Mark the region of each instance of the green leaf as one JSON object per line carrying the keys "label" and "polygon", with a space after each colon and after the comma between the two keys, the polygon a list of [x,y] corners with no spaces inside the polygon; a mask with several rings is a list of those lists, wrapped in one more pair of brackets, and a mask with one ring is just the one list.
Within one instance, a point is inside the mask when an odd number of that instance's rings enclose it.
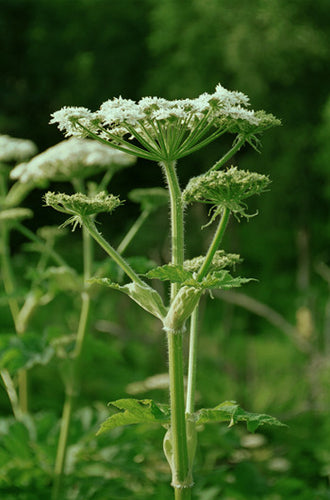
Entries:
{"label": "green leaf", "polygon": [[120,426],[142,423],[155,423],[163,425],[170,423],[170,411],[168,405],[160,405],[149,399],[140,400],[132,399],[120,399],[109,404],[119,411],[103,422],[96,435],[98,435],[104,432]]}
{"label": "green leaf", "polygon": [[155,268],[148,272],[145,276],[152,279],[156,278],[163,281],[169,281],[178,283],[182,283],[189,279],[193,279],[193,273],[187,270],[185,270],[183,266],[177,265],[168,264]]}
{"label": "green leaf", "polygon": [[194,276],[193,272],[184,268],[184,266],[168,264],[167,265],[161,266],[154,269],[145,274],[146,277],[159,279],[163,281],[169,281],[182,284],[184,286],[192,287],[202,289],[216,289],[214,288],[229,289],[235,287],[239,287],[253,279],[249,278],[233,277],[228,270],[215,271],[208,274],[204,277],[202,281],[198,281]]}
{"label": "green leaf", "polygon": [[196,280],[187,280],[184,284],[188,286],[195,286],[199,288],[208,289],[228,289],[240,286],[254,279],[248,278],[234,277],[226,270],[220,270],[222,271],[213,272],[206,275],[204,279],[200,283]]}
{"label": "green leaf", "polygon": [[162,320],[167,315],[167,309],[164,304],[158,292],[146,284],[142,286],[134,282],[122,286],[106,278],[93,278],[89,280],[88,279],[89,283],[93,283],[102,284],[114,289],[122,292],[129,296],[133,300],[149,313]]}
{"label": "green leaf", "polygon": [[219,422],[229,422],[229,428],[238,422],[246,422],[248,431],[253,432],[261,425],[267,425],[286,426],[274,417],[264,414],[260,414],[248,412],[243,409],[234,401],[226,401],[211,409],[201,409],[194,414],[194,419],[196,424],[212,423]]}
{"label": "green leaf", "polygon": [[12,374],[21,369],[29,369],[38,364],[47,364],[54,355],[54,351],[53,346],[49,345],[45,337],[34,333],[26,333],[23,335],[19,336],[15,334],[2,334],[0,337],[0,369],[7,369]]}

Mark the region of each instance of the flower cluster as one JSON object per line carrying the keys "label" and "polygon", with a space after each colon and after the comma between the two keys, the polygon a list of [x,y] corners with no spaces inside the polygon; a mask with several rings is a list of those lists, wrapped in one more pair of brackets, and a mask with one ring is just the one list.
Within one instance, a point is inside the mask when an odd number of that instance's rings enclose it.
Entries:
{"label": "flower cluster", "polygon": [[225,207],[235,214],[247,216],[245,212],[246,206],[244,202],[245,199],[255,194],[260,194],[265,191],[270,182],[269,177],[261,174],[237,169],[237,167],[232,167],[225,171],[212,171],[200,176],[192,178],[189,182],[183,193],[183,198],[186,203],[190,203],[196,201],[209,204],[216,206],[216,214],[219,214]]}
{"label": "flower cluster", "polygon": [[[102,104],[98,111],[92,112],[82,107],[65,107],[53,114],[51,123],[57,123],[60,130],[64,131],[67,136],[74,136],[83,137],[90,136],[104,142],[109,142],[113,147],[137,156],[161,162],[168,160],[174,160],[187,155],[207,144],[226,132],[236,133],[248,138],[270,127],[281,123],[273,115],[267,114],[262,111],[258,112],[248,109],[249,103],[248,97],[242,93],[227,90],[219,84],[213,94],[204,93],[194,99],[168,100],[156,97],[145,97],[137,102],[119,97],[109,100]],[[133,144],[129,139],[136,139],[139,145]]]}
{"label": "flower cluster", "polygon": [[73,178],[85,178],[100,171],[107,169],[116,170],[128,166],[134,162],[134,159],[130,156],[121,152],[108,147],[95,141],[72,138],[56,145],[50,148],[38,155],[28,162],[19,164],[10,173],[12,179],[18,179],[21,183],[33,182],[37,183],[46,180],[69,180]]}
{"label": "flower cluster", "polygon": [[[227,267],[231,267],[241,262],[242,260],[238,254],[227,253],[223,250],[218,250],[213,257],[211,264],[208,270],[209,272],[218,271]],[[197,272],[202,266],[205,260],[205,256],[199,256],[192,259],[186,260],[184,262],[184,269],[188,271]]]}
{"label": "flower cluster", "polygon": [[81,193],[76,193],[72,195],[69,195],[62,193],[47,192],[45,196],[45,204],[54,208],[59,211],[72,215],[77,215],[80,217],[84,217],[94,215],[102,212],[106,212],[110,213],[122,203],[119,198],[111,194],[107,195],[105,192],[101,192],[92,197],[87,196]]}
{"label": "flower cluster", "polygon": [[0,135],[0,161],[5,163],[20,162],[29,159],[37,153],[37,146],[31,140],[23,139],[13,138],[7,135]]}

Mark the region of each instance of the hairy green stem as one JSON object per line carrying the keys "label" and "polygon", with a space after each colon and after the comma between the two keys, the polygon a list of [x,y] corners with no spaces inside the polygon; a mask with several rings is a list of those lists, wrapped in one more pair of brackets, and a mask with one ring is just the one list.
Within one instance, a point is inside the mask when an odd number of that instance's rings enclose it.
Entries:
{"label": "hairy green stem", "polygon": [[245,136],[241,135],[243,136],[237,136],[237,138],[232,148],[217,162],[215,164],[210,170],[210,171],[214,170],[218,170],[222,166],[231,158],[236,154],[243,145],[246,139]]}
{"label": "hairy green stem", "polygon": [[226,206],[223,210],[221,218],[216,231],[205,258],[203,264],[200,269],[197,276],[197,280],[200,281],[205,277],[212,262],[214,255],[218,248],[224,234],[230,215],[230,210]]}
{"label": "hairy green stem", "polygon": [[[171,435],[173,459],[172,464],[172,484],[175,490],[175,499],[181,499],[185,498],[189,500],[191,493],[191,481],[189,475],[189,466],[185,414],[183,360],[182,346],[183,342],[183,331],[178,332],[168,332],[168,353],[170,385],[171,425]],[[176,265],[182,265],[184,258],[183,208],[182,196],[175,169],[175,162],[168,161],[163,163],[169,189],[171,212],[171,231],[172,253],[172,263]],[[171,301],[173,301],[179,289],[179,284],[173,283],[171,286]]]}
{"label": "hairy green stem", "polygon": [[82,217],[82,221],[83,225],[88,231],[93,238],[106,252],[123,270],[131,279],[139,285],[142,286],[145,284],[143,282],[122,256],[110,245],[98,231],[94,222],[91,217]]}

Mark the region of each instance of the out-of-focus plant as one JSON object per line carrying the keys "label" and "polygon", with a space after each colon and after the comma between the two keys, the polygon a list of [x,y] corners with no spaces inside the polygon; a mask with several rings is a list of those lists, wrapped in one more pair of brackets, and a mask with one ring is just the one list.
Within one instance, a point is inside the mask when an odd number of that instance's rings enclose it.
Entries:
{"label": "out-of-focus plant", "polygon": [[[88,191],[95,194],[96,204],[108,202],[109,212],[120,203],[117,197],[111,195],[107,195],[105,191],[114,173],[134,163],[133,157],[105,146],[94,141],[83,139],[72,138],[50,148],[28,162],[17,165],[11,172],[12,179],[16,179],[20,185],[44,185],[56,181],[66,181],[71,183],[74,191],[78,194],[66,195],[68,199],[76,200]],[[68,444],[68,438],[74,402],[79,393],[79,370],[83,353],[83,347],[87,331],[91,304],[89,279],[93,271],[93,247],[91,238],[87,230],[83,230],[83,242],[82,246],[83,262],[83,276],[81,280],[77,273],[58,257],[58,261],[61,265],[56,268],[52,267],[37,269],[39,285],[46,281],[49,289],[49,280],[56,281],[58,289],[75,291],[81,295],[81,308],[77,331],[73,338],[73,342],[67,342],[66,348],[62,348],[60,356],[65,352],[65,358],[61,365],[61,370],[65,387],[65,398],[55,465],[55,477],[53,491],[53,498],[58,499],[61,494]],[[152,207],[148,206],[142,218],[135,223],[122,243],[119,251],[124,251],[142,224],[152,211]],[[99,183],[86,183],[89,177],[99,173],[104,173]],[[38,244],[37,238],[25,229],[24,234],[31,238],[34,244]],[[43,232],[48,240],[53,233],[45,228]],[[45,248],[38,247],[43,258],[45,254]],[[56,351],[57,343],[52,346]]]}
{"label": "out-of-focus plant", "polygon": [[[9,174],[12,166],[35,155],[37,151],[36,145],[31,140],[13,138],[7,135],[0,135],[0,227],[1,235],[0,242],[1,264],[1,275],[16,333],[21,336],[25,332],[27,311],[29,307],[27,300],[21,309],[18,299],[14,273],[12,267],[10,252],[10,233],[13,224],[26,218],[32,217],[33,213],[30,209],[24,208],[19,206],[32,187],[31,182],[22,187],[16,182],[9,190]],[[18,418],[27,411],[27,381],[25,369],[18,372],[18,378],[19,394],[17,394],[14,382],[10,374],[6,368],[2,367],[1,376],[7,391],[14,412]]]}
{"label": "out-of-focus plant", "polygon": [[[238,287],[251,280],[232,276],[228,268],[239,261],[239,256],[225,253],[219,248],[231,213],[237,218],[248,217],[246,201],[250,196],[264,192],[270,183],[267,176],[240,170],[235,167],[219,171],[246,142],[257,149],[259,144],[259,135],[272,126],[279,125],[279,121],[271,115],[250,110],[248,97],[242,93],[228,91],[219,84],[213,94],[204,93],[197,98],[169,101],[156,97],[146,97],[137,102],[127,99],[117,98],[106,101],[96,113],[84,108],[66,107],[54,113],[52,119],[67,136],[89,137],[126,153],[158,163],[164,174],[170,198],[172,259],[170,263],[153,269],[143,276],[137,273],[102,235],[94,220],[97,214],[111,211],[120,205],[119,198],[101,193],[91,196],[81,193],[70,196],[63,193],[48,192],[45,197],[46,204],[70,216],[65,225],[80,226],[92,236],[131,281],[123,285],[106,278],[96,278],[89,280],[123,292],[148,312],[160,320],[167,335],[169,371],[170,405],[159,404],[151,400],[122,399],[111,403],[117,411],[101,425],[100,433],[118,426],[136,423],[159,423],[167,429],[164,439],[164,452],[172,472],[172,484],[176,500],[190,499],[193,485],[192,472],[197,440],[197,428],[199,424],[228,421],[231,426],[240,421],[247,422],[248,429],[254,431],[259,425],[268,424],[281,425],[274,417],[246,412],[234,402],[224,402],[213,408],[195,410],[195,394],[197,359],[197,313],[200,297],[208,290]],[[218,226],[206,254],[188,261],[184,258],[184,206],[194,202],[210,204],[210,224],[217,220]],[[181,191],[176,166],[177,160],[198,150],[226,133],[235,134],[234,144],[208,172],[190,180],[185,189]],[[190,340],[187,394],[184,388],[183,339],[187,321],[190,317]],[[156,289],[147,283],[146,278],[171,282],[170,302],[166,305]]]}

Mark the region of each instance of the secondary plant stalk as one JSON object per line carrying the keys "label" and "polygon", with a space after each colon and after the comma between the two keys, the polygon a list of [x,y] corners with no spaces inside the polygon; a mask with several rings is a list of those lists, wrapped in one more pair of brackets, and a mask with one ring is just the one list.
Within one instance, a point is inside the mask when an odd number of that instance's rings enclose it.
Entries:
{"label": "secondary plant stalk", "polygon": [[[65,400],[62,414],[60,432],[54,471],[54,480],[52,494],[52,500],[58,500],[61,498],[66,458],[67,453],[69,432],[75,398],[77,397],[79,380],[79,368],[83,346],[86,335],[90,306],[90,297],[87,289],[82,292],[82,302],[78,328],[77,333],[75,347],[73,353],[71,377],[65,383]],[[83,228],[83,252],[84,274],[84,279],[85,287],[87,280],[91,277],[92,257],[92,241],[87,229]]]}
{"label": "secondary plant stalk", "polygon": [[2,369],[0,373],[2,379],[10,402],[14,416],[17,420],[21,420],[23,415],[20,409],[19,404],[18,396],[15,387],[13,380],[9,373],[6,369]]}
{"label": "secondary plant stalk", "polygon": [[205,258],[203,264],[200,269],[197,276],[197,280],[200,281],[205,277],[212,262],[214,256],[219,246],[225,231],[229,218],[230,214],[230,210],[227,208],[223,208],[222,215],[216,231]]}
{"label": "secondary plant stalk", "polygon": [[[191,316],[190,325],[189,352],[188,372],[187,383],[186,413],[188,418],[194,413],[195,407],[195,395],[197,371],[197,352],[198,330],[198,317],[199,305],[197,304]],[[198,281],[202,281],[209,269],[213,259],[214,255],[218,248],[221,241],[227,225],[230,213],[230,211],[226,208],[225,208],[207,253],[202,266],[197,276]],[[192,468],[196,444],[196,430],[194,420],[189,420],[190,441],[189,446],[189,456],[190,468]]]}
{"label": "secondary plant stalk", "polygon": [[106,252],[122,269],[133,281],[142,286],[143,286],[143,282],[135,272],[129,265],[121,256],[103,237],[98,231],[93,220],[87,216],[82,219],[83,226],[85,227],[93,238]]}
{"label": "secondary plant stalk", "polygon": [[237,139],[232,148],[217,162],[215,164],[210,170],[210,171],[219,169],[231,158],[236,154],[243,145],[246,139],[244,136],[240,136],[242,137],[237,137]]}
{"label": "secondary plant stalk", "polygon": [[189,359],[188,370],[187,387],[186,408],[186,412],[189,416],[194,413],[195,403],[196,376],[197,368],[197,347],[198,325],[198,318],[199,306],[198,304],[191,315],[190,324],[189,347]]}
{"label": "secondary plant stalk", "polygon": [[[186,413],[191,415],[194,411],[196,375],[197,363],[197,352],[198,308],[198,304],[191,316],[190,331],[189,356],[187,392]],[[210,266],[215,253],[219,246],[226,228],[229,219],[230,213],[229,209],[225,208],[224,210],[216,231],[205,258],[203,264],[198,273],[197,278],[200,282],[206,274]]]}
{"label": "secondary plant stalk", "polygon": [[117,248],[117,252],[120,254],[124,253],[124,252],[130,243],[142,226],[150,214],[150,210],[144,210],[136,220],[131,227]]}

